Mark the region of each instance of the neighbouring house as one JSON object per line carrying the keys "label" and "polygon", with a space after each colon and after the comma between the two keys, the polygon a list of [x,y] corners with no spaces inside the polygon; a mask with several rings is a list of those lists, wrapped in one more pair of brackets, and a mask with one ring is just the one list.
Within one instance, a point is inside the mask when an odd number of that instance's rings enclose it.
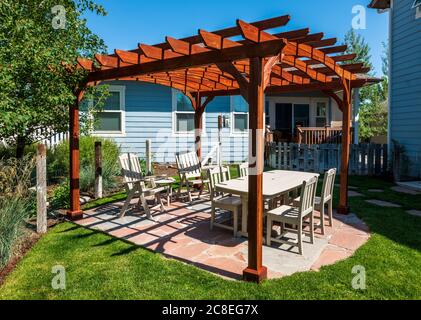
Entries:
{"label": "neighbouring house", "polygon": [[[107,100],[103,112],[99,113],[96,127],[95,135],[112,138],[120,144],[123,152],[132,152],[145,156],[145,141],[150,138],[152,145],[153,161],[160,163],[174,163],[176,152],[194,149],[194,113],[190,101],[180,92],[165,86],[135,81],[113,81],[109,83],[110,96]],[[312,130],[329,127],[336,128],[339,135],[342,129],[342,114],[335,101],[321,92],[299,93],[266,96],[265,120],[267,125],[276,133],[276,140],[290,142],[296,139],[297,125]],[[203,118],[202,151],[205,157],[218,142],[218,116],[222,115],[225,119],[222,134],[222,162],[241,162],[248,158],[248,105],[240,95],[232,97],[216,97],[206,108]]]}
{"label": "neighbouring house", "polygon": [[389,42],[390,46],[389,59],[389,80],[390,86],[389,95],[389,146],[394,141],[405,148],[409,162],[407,166],[407,175],[415,178],[419,178],[421,174],[421,0],[373,0],[368,7],[375,8],[382,12],[388,11],[390,20],[389,27]]}

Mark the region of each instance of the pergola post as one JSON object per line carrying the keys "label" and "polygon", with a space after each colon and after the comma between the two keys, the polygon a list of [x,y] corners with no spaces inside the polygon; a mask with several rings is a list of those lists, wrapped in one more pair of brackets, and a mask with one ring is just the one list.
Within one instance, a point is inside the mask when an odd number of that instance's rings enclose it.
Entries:
{"label": "pergola post", "polygon": [[81,91],[76,94],[77,98],[75,105],[71,106],[69,110],[69,129],[70,135],[69,139],[70,149],[70,208],[67,213],[67,217],[71,220],[77,220],[83,218],[83,213],[80,207],[80,190],[79,186],[80,172],[80,164],[79,141],[80,130],[79,119],[79,106],[85,92]]}
{"label": "pergola post", "polygon": [[342,111],[343,116],[342,135],[342,146],[341,159],[340,182],[340,197],[339,206],[337,210],[338,214],[349,214],[350,210],[348,202],[348,180],[349,164],[350,154],[351,132],[351,92],[352,88],[349,82],[343,79],[343,88]]}
{"label": "pergola post", "polygon": [[252,281],[258,283],[267,278],[267,268],[262,265],[263,217],[263,174],[264,152],[264,130],[263,126],[264,122],[264,62],[263,58],[250,58],[250,77],[248,89],[249,117],[250,130],[249,131],[249,161],[250,165],[249,182],[249,187],[248,210],[248,266],[243,272],[243,276],[246,281]]}

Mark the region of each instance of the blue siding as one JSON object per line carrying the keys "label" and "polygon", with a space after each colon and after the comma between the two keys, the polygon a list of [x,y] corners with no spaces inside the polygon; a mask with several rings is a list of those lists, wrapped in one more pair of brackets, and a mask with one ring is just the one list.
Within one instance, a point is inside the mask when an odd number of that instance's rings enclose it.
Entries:
{"label": "blue siding", "polygon": [[[152,139],[152,151],[154,155],[154,161],[162,163],[175,161],[174,154],[179,151],[191,150],[194,146],[194,136],[178,135],[172,133],[172,90],[167,87],[145,83],[129,81],[113,81],[111,85],[124,85],[126,89],[125,106],[125,117],[126,133],[124,137],[113,138],[121,147],[122,152],[134,152],[143,157],[145,153],[145,139]],[[206,131],[203,135],[202,142],[203,154],[206,155],[217,142],[218,137],[217,126],[217,119],[219,114],[230,114],[230,97],[217,97],[208,105],[205,116],[206,121],[205,126]],[[223,161],[230,162],[238,162],[246,159],[248,152],[248,140],[246,136],[232,136],[229,129],[224,129],[222,135],[223,153],[222,151]]]}
{"label": "blue siding", "polygon": [[[130,152],[137,153],[140,157],[145,157],[145,141],[151,138],[152,144],[153,160],[160,163],[171,163],[175,161],[174,153],[194,149],[194,135],[178,135],[173,133],[172,96],[172,89],[164,86],[132,81],[113,81],[108,84],[125,87],[125,136],[112,138],[121,146],[122,152]],[[217,97],[206,107],[205,120],[205,131],[202,137],[202,147],[203,155],[207,155],[218,140],[217,120],[220,113],[231,117],[230,102],[231,97]],[[248,135],[232,134],[230,127],[222,130],[222,157],[224,162],[240,162],[246,160],[248,156]],[[310,93],[304,95],[310,97],[324,97],[321,93]],[[303,94],[292,93],[284,96],[295,97],[302,97]]]}
{"label": "blue siding", "polygon": [[391,139],[395,140],[406,147],[407,152],[411,162],[410,175],[419,177],[421,168],[421,19],[415,19],[415,10],[411,8],[414,0],[401,0],[399,1],[394,1],[394,5],[392,19],[392,43],[391,64],[392,68],[391,103],[390,126],[391,124]]}

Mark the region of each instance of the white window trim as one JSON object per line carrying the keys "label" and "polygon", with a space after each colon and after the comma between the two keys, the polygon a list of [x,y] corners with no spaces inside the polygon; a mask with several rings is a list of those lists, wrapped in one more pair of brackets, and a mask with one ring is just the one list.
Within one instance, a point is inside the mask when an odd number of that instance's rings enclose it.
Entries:
{"label": "white window trim", "polygon": [[247,119],[247,128],[249,128],[250,121],[249,120],[249,112],[234,112],[234,104],[235,96],[230,96],[230,134],[231,136],[240,137],[248,136],[249,134],[249,130],[246,130],[242,132],[240,131],[235,131],[235,115],[238,114],[245,114],[248,116]]}
{"label": "white window trim", "polygon": [[120,112],[121,114],[121,131],[94,131],[91,135],[98,137],[125,137],[126,135],[125,112],[126,114],[125,107],[125,91],[126,87],[125,86],[117,85],[109,85],[109,87],[108,91],[111,92],[119,92],[120,94],[120,110],[104,110],[100,112],[108,113],[106,112],[115,113]]}
{"label": "white window trim", "polygon": [[[175,89],[172,89],[172,135],[178,137],[193,137],[195,136],[195,132],[194,130],[189,132],[187,131],[177,131],[177,114],[193,114],[194,116],[195,112],[193,111],[177,111],[177,94],[181,92]],[[202,136],[206,136],[206,111],[205,111],[202,116]]]}
{"label": "white window trim", "polygon": [[421,6],[417,6],[419,7],[416,7],[416,14],[415,18],[418,19],[420,19],[421,17]]}
{"label": "white window trim", "polygon": [[314,117],[314,121],[316,128],[317,126],[317,119],[319,118],[324,118],[317,115],[317,107],[318,103],[324,103],[326,108],[325,115],[325,121],[326,125],[329,125],[328,113],[329,105],[329,101],[324,99],[318,99],[314,101],[314,113],[315,111]]}

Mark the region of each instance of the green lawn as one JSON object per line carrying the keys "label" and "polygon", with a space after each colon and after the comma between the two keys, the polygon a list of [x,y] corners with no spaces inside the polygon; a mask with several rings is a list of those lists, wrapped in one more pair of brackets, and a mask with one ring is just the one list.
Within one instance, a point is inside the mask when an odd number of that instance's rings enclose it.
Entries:
{"label": "green lawn", "polygon": [[[84,229],[69,223],[64,223],[57,226],[41,239],[22,261],[0,289],[0,299],[405,299],[421,299],[421,218],[408,215],[404,210],[421,206],[421,196],[410,196],[399,194],[390,190],[391,184],[375,179],[351,177],[351,185],[359,187],[365,198],[351,198],[352,210],[368,224],[373,233],[371,239],[350,258],[333,266],[325,267],[319,272],[306,272],[276,280],[265,281],[261,286],[248,283],[228,281],[191,266],[180,263],[122,241],[116,240],[104,234]],[[53,277],[51,270],[54,265],[62,265],[67,269],[66,290],[56,291],[51,288],[51,281]],[[353,275],[351,271],[355,265],[365,266],[367,274],[367,289],[362,291],[354,290],[351,285]],[[369,198],[391,200],[404,206],[403,208],[379,208],[363,201]],[[382,194],[370,194],[367,190],[371,188],[379,188],[387,190]]]}

